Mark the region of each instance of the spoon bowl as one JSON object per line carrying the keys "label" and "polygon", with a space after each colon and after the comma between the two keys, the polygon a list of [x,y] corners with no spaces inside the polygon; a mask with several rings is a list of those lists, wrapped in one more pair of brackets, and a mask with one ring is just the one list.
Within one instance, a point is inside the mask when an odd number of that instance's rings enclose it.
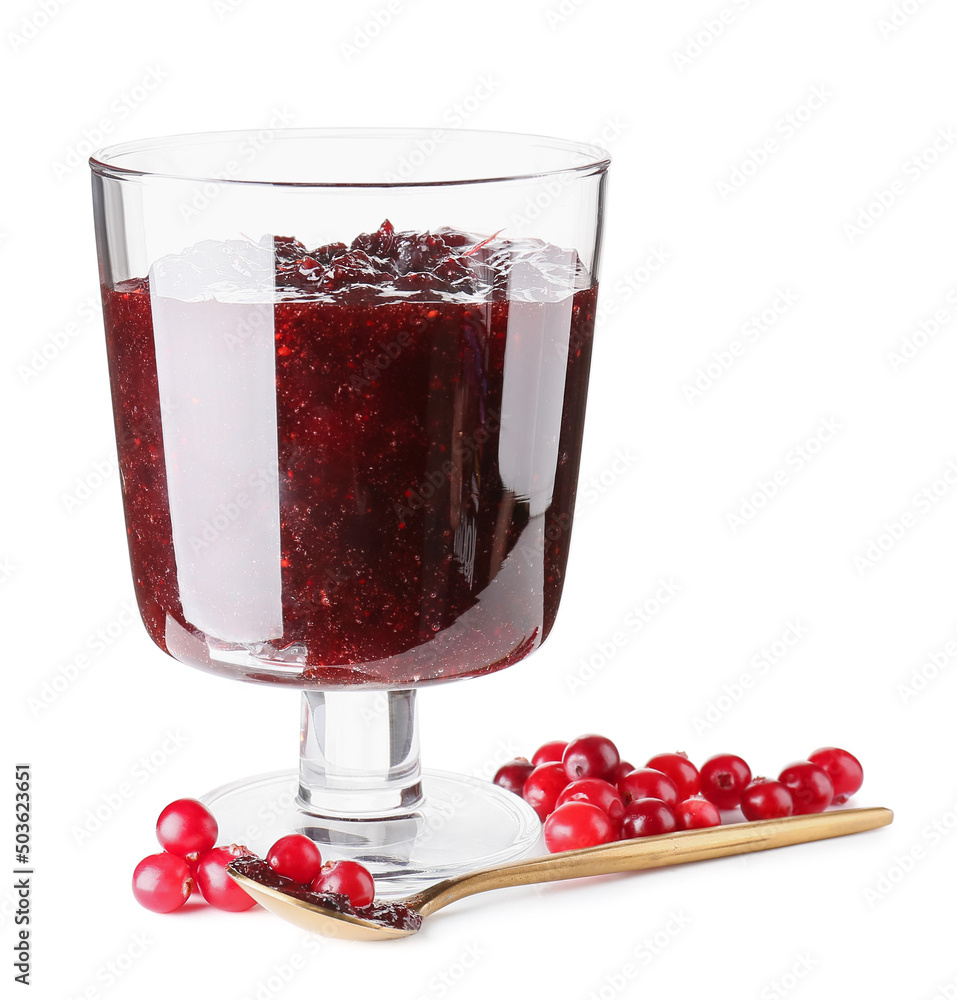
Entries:
{"label": "spoon bowl", "polygon": [[291,896],[276,888],[264,885],[245,875],[232,870],[231,864],[226,870],[236,882],[266,910],[305,930],[328,937],[353,940],[387,940],[409,936],[417,932],[418,928],[399,928],[356,915],[341,913],[308,901]]}

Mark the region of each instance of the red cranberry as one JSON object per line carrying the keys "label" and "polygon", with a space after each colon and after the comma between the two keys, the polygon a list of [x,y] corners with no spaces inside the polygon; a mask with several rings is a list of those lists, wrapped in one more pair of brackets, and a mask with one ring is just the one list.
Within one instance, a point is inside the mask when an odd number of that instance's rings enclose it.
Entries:
{"label": "red cranberry", "polygon": [[525,782],[529,775],[534,769],[534,765],[524,758],[519,758],[502,765],[496,773],[493,780],[495,784],[521,797]]}
{"label": "red cranberry", "polygon": [[832,782],[834,793],[833,804],[842,804],[859,790],[863,782],[863,769],[858,759],[845,750],[833,747],[823,747],[808,756],[808,760],[822,768],[828,775]]}
{"label": "red cranberry", "polygon": [[202,854],[198,860],[196,880],[201,893],[208,903],[220,909],[237,912],[245,911],[255,905],[255,900],[244,891],[226,872],[226,866],[236,857],[247,856],[252,854],[247,848],[235,845],[227,847],[217,847]]}
{"label": "red cranberry", "polygon": [[638,768],[626,775],[619,783],[618,788],[626,805],[634,801],[647,798],[663,800],[671,809],[677,806],[681,798],[674,782],[666,775],[659,771],[649,768]]}
{"label": "red cranberry", "polygon": [[834,794],[834,787],[826,771],[810,761],[800,761],[791,764],[783,770],[779,776],[779,781],[790,791],[793,801],[793,815],[802,815],[822,812],[830,805]]}
{"label": "red cranberry", "polygon": [[781,783],[761,776],[751,781],[743,792],[740,805],[741,810],[748,821],[767,820],[790,816],[793,809],[793,801],[790,791]]}
{"label": "red cranberry", "polygon": [[323,865],[320,850],[311,839],[301,834],[292,834],[283,837],[273,844],[266,857],[267,864],[278,874],[304,884],[311,883]]}
{"label": "red cranberry", "polygon": [[720,754],[709,759],[700,769],[700,793],[720,809],[730,810],[739,807],[742,793],[751,780],[751,772],[746,762],[738,756],[727,754]]}
{"label": "red cranberry", "polygon": [[557,852],[585,848],[611,842],[616,839],[616,828],[607,814],[600,808],[588,802],[580,801],[570,801],[556,808],[547,819],[544,826],[544,835],[547,848],[551,852]]}
{"label": "red cranberry", "polygon": [[540,764],[556,761],[561,761],[565,750],[568,744],[564,741],[551,741],[545,743],[538,748],[533,755],[532,759],[532,763],[536,766]]}
{"label": "red cranberry", "polygon": [[326,862],[310,887],[315,892],[347,895],[353,907],[363,907],[371,904],[375,895],[374,880],[369,871],[359,863],[352,861]]}
{"label": "red cranberry", "polygon": [[692,797],[680,803],[675,811],[675,815],[679,830],[687,830],[721,826],[720,812],[714,804],[701,797]]}
{"label": "red cranberry", "polygon": [[568,781],[572,781],[581,778],[599,778],[610,782],[615,778],[620,759],[618,751],[614,744],[603,736],[588,734],[573,740],[565,749],[562,760]]}
{"label": "red cranberry", "polygon": [[624,808],[623,800],[617,789],[612,785],[600,779],[587,778],[577,780],[568,784],[558,797],[556,804],[557,808],[570,801],[583,801],[588,802],[602,809],[616,825],[620,819]]}
{"label": "red cranberry", "polygon": [[635,769],[631,763],[625,761],[621,761],[618,766],[613,783],[617,786],[619,784],[621,779],[627,774]]}
{"label": "red cranberry", "polygon": [[681,800],[686,800],[699,793],[699,771],[684,753],[662,753],[651,758],[645,766],[660,771],[668,776],[676,786]]}
{"label": "red cranberry", "polygon": [[193,883],[187,862],[182,858],[170,853],[161,853],[145,857],[135,868],[132,880],[132,889],[135,899],[144,907],[157,913],[168,913],[182,907],[188,898],[193,887]]}
{"label": "red cranberry", "polygon": [[677,821],[673,811],[663,800],[652,798],[635,800],[626,806],[621,821],[621,839],[629,839],[671,833],[677,829]]}
{"label": "red cranberry", "polygon": [[523,790],[523,798],[536,812],[543,822],[555,806],[558,796],[569,782],[563,764],[559,762],[550,762],[535,767],[526,780]]}
{"label": "red cranberry", "polygon": [[158,818],[156,826],[156,835],[163,848],[170,853],[183,857],[189,854],[206,852],[215,845],[218,834],[218,826],[216,820],[203,803],[193,798],[183,798],[172,802],[164,808]]}

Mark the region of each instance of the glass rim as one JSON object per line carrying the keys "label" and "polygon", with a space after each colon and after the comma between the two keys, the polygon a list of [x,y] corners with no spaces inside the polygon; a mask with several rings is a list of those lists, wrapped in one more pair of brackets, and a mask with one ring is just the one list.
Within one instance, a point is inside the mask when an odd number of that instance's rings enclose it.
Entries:
{"label": "glass rim", "polygon": [[[168,135],[130,141],[101,148],[91,155],[88,162],[93,174],[120,180],[130,180],[150,178],[231,185],[305,188],[380,189],[429,188],[522,181],[564,175],[586,176],[606,171],[611,161],[610,153],[597,144],[535,134],[505,131],[449,128],[281,128],[269,130],[278,138],[289,140],[301,138],[324,139],[434,139],[436,133],[486,142],[496,138],[514,140],[517,148],[537,145],[569,154],[569,164],[559,167],[488,176],[419,181],[403,179],[392,181],[295,181],[235,178],[187,173],[172,173],[124,166],[118,161],[132,154],[172,148],[191,144],[202,145],[226,141],[239,141],[260,135],[262,129],[214,131]],[[578,156],[583,162],[573,163],[572,156]]]}

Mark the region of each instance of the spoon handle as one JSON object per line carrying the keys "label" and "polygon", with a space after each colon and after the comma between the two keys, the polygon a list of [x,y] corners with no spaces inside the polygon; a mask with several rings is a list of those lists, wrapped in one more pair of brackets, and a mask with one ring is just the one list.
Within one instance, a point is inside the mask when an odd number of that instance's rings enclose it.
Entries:
{"label": "spoon handle", "polygon": [[438,883],[408,899],[407,903],[426,916],[460,898],[492,889],[653,868],[781,847],[856,833],[884,826],[892,822],[893,812],[884,808],[860,808],[834,812],[723,826],[618,842],[591,848],[560,853],[481,870]]}

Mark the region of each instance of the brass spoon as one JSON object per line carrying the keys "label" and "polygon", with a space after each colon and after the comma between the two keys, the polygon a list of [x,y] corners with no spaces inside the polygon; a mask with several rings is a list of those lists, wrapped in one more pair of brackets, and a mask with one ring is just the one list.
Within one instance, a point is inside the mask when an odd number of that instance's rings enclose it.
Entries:
{"label": "brass spoon", "polygon": [[[695,830],[619,842],[510,863],[444,880],[398,902],[424,917],[461,898],[492,889],[653,868],[787,846],[861,832],[890,824],[894,814],[886,808],[863,808]],[[322,935],[361,940],[384,940],[411,935],[416,929],[401,929],[357,916],[339,913],[258,883],[229,867],[226,871],[267,910],[300,927]]]}

